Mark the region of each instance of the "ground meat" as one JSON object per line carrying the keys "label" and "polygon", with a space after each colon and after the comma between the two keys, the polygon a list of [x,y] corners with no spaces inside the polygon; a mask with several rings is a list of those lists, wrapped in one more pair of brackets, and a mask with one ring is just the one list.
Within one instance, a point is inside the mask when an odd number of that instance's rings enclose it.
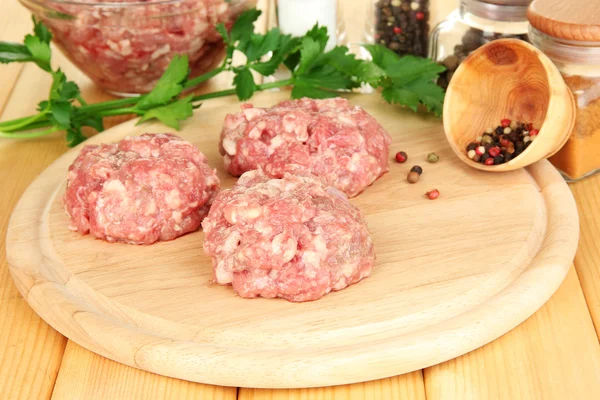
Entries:
{"label": "ground meat", "polygon": [[134,244],[149,244],[159,241],[170,240],[198,229],[218,191],[220,182],[214,171],[208,165],[205,156],[191,144],[172,134],[145,134],[138,137],[128,137],[115,144],[91,145],[84,148],[69,169],[66,192],[63,199],[66,212],[71,218],[70,229],[112,242],[122,242]]}
{"label": "ground meat", "polygon": [[333,290],[340,290],[369,276],[375,260],[374,246],[364,219],[360,211],[350,203],[344,194],[313,176],[304,177],[287,174],[281,179],[268,178],[261,170],[244,173],[232,189],[224,190],[217,196],[209,214],[202,224],[205,233],[204,252],[212,257],[215,282],[222,285],[230,284],[241,297],[250,298],[259,296],[269,298],[279,297],[296,302],[316,300]]}
{"label": "ground meat", "polygon": [[[223,22],[228,29],[242,11],[255,5],[257,0],[188,0],[170,1],[148,0],[141,2],[134,0],[112,0],[102,4],[97,0],[81,0],[77,2],[43,2],[49,11],[40,16],[53,32],[55,41],[68,57],[97,84],[110,91],[118,93],[147,93],[161,76],[175,54],[188,55],[192,70],[192,76],[197,76],[215,66],[223,57],[221,38],[214,27]],[[56,18],[54,14],[60,14],[63,18]],[[33,9],[34,14],[40,10]]]}
{"label": "ground meat", "polygon": [[360,107],[351,105],[343,98],[316,100],[304,98],[300,100],[286,101],[267,109],[255,108],[251,105],[243,105],[240,113],[227,115],[221,136],[220,150],[224,157],[225,167],[232,175],[238,176],[245,172],[261,167],[268,176],[281,178],[286,172],[313,174],[352,197],[357,195],[388,170],[388,155],[391,138],[378,122]]}

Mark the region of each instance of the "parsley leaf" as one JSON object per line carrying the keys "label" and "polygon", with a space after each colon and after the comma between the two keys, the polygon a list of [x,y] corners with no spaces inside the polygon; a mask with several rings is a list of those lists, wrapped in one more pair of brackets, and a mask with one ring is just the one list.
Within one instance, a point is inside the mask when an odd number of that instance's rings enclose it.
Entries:
{"label": "parsley leaf", "polygon": [[42,23],[37,21],[35,17],[31,17],[34,24],[34,32],[35,36],[39,38],[42,42],[49,44],[50,44],[52,37],[52,35],[46,26]]}
{"label": "parsley leaf", "polygon": [[300,58],[298,67],[296,71],[296,74],[300,75],[306,72],[311,66],[320,54],[322,50],[319,43],[314,39],[310,37],[305,37],[302,41],[302,46],[300,50]]}
{"label": "parsley leaf", "polygon": [[188,56],[175,55],[164,73],[153,88],[151,92],[141,98],[136,107],[139,110],[145,110],[154,107],[166,104],[181,93],[183,90],[183,83],[187,80],[189,73]]}
{"label": "parsley leaf", "polygon": [[253,35],[254,31],[254,24],[261,14],[261,11],[254,8],[244,12],[238,17],[230,31],[230,44],[234,44],[239,41],[237,48],[241,51],[245,51],[245,50]]}
{"label": "parsley leaf", "polygon": [[51,72],[50,60],[51,56],[51,52],[49,44],[41,40],[39,37],[31,35],[27,35],[24,40],[25,46],[32,56],[34,62],[41,68],[46,71]]}
{"label": "parsley leaf", "polygon": [[338,93],[325,90],[316,87],[301,80],[295,81],[292,89],[291,96],[294,99],[298,99],[304,97],[315,98],[319,99],[337,97]]}
{"label": "parsley leaf", "polygon": [[242,68],[237,71],[233,81],[237,95],[240,100],[244,101],[252,97],[257,87],[254,81],[254,78],[251,72],[248,68]]}
{"label": "parsley leaf", "polygon": [[81,129],[72,127],[73,128],[68,128],[66,131],[66,139],[68,147],[73,147],[81,143],[87,139],[83,134],[82,135]]}
{"label": "parsley leaf", "polygon": [[252,38],[245,52],[246,56],[248,62],[253,62],[262,57],[268,53],[276,49],[278,44],[279,40],[280,33],[278,28],[274,28],[265,35],[256,34],[252,36]]}
{"label": "parsley leaf", "polygon": [[179,130],[180,126],[179,121],[185,120],[193,115],[193,109],[192,100],[193,96],[188,96],[164,106],[151,109],[144,113],[138,122],[138,125],[143,122],[156,118],[164,124],[174,129]]}
{"label": "parsley leaf", "polygon": [[32,56],[26,46],[16,43],[0,42],[0,63],[21,62],[27,62],[33,60]]}

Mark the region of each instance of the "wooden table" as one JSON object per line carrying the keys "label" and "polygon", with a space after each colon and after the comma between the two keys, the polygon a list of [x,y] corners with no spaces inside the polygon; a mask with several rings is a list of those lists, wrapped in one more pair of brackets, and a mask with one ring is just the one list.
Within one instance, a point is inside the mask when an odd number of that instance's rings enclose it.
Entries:
{"label": "wooden table", "polygon": [[[33,141],[0,141],[0,235],[3,239],[0,243],[0,399],[140,399],[144,398],[255,399],[469,399],[596,399],[600,397],[600,249],[600,174],[571,186],[579,207],[581,223],[581,239],[574,265],[561,287],[548,303],[524,323],[492,343],[456,359],[413,373],[376,381],[336,387],[295,390],[265,390],[218,387],[177,380],[134,369],[103,358],[80,347],[52,329],[33,312],[15,288],[7,268],[4,239],[10,213],[22,193],[35,176],[67,149],[61,134]],[[50,78],[35,65],[14,65],[0,66],[0,119],[5,120],[31,114],[37,102],[45,98],[50,85]],[[0,6],[0,39],[19,41],[31,29],[27,11],[14,0],[6,0]],[[95,87],[58,52],[54,52],[54,62],[82,87],[85,98],[91,103],[111,98]],[[366,1],[353,0],[346,16],[348,27],[360,26],[360,21]],[[453,7],[452,1],[432,1],[437,19]],[[223,77],[215,80],[201,90],[215,90],[229,86],[231,77]],[[273,15],[268,0],[262,0],[260,6],[271,11],[262,18],[259,25],[264,27]],[[351,30],[351,40],[359,38],[361,33]],[[124,120],[115,118],[110,125]]]}

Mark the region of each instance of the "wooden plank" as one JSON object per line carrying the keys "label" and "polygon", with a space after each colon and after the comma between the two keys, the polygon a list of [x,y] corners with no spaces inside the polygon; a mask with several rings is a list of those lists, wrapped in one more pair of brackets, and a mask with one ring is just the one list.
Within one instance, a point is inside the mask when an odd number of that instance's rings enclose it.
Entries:
{"label": "wooden plank", "polygon": [[407,400],[426,400],[423,381],[423,376],[421,371],[415,371],[415,372],[385,379],[349,385],[331,387],[304,389],[285,389],[277,390],[240,388],[238,400],[310,400],[345,399],[352,400],[367,399],[390,400],[398,399]]}
{"label": "wooden plank", "polygon": [[237,389],[232,387],[222,387],[206,385],[170,378],[146,372],[117,363],[90,352],[69,340],[56,386],[52,396],[52,400],[73,399],[99,400],[110,399],[184,399],[223,400],[236,399]]}
{"label": "wooden plank", "polygon": [[600,231],[600,175],[597,175],[571,185],[571,186],[579,211],[581,235],[578,250],[575,259],[575,265],[587,304],[595,326],[598,337],[600,337],[600,242],[597,235]]}
{"label": "wooden plank", "polygon": [[523,399],[591,399],[600,397],[600,348],[575,270],[571,270],[564,283],[544,307],[522,324],[496,341],[463,356],[425,370],[426,395],[428,400],[477,399],[489,398],[514,400]]}
{"label": "wooden plank", "polygon": [[[0,15],[0,40],[5,41],[22,42],[24,35],[32,29],[32,23],[29,17],[28,11],[16,0],[2,1]],[[23,68],[23,64],[17,63],[1,66],[0,81],[0,115],[10,96],[17,80]]]}
{"label": "wooden plank", "polygon": [[[2,182],[2,193],[0,197],[0,209],[4,210],[0,215],[0,317],[0,399],[45,399],[50,397],[63,355],[67,340],[38,317],[19,294],[9,274],[5,256],[5,239],[10,212],[16,204],[21,194],[33,179],[48,165],[66,150],[62,135],[35,141],[20,141],[0,140],[0,182]],[[37,102],[45,97],[50,84],[48,75],[34,65],[19,65],[19,70],[24,69],[18,80],[13,65],[1,66],[3,81],[0,87],[0,105],[2,121],[33,113]],[[9,17],[15,20],[10,25],[19,26],[19,20],[30,29],[27,13],[22,13],[20,8],[14,8],[15,1],[1,7],[8,7],[8,12],[2,15],[2,19]],[[12,88],[11,100],[3,107],[3,96],[8,94],[6,87]]]}

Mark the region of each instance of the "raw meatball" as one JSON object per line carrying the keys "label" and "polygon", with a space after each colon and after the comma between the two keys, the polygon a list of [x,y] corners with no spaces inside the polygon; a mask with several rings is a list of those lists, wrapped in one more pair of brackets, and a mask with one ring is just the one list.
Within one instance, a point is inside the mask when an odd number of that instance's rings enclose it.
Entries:
{"label": "raw meatball", "polygon": [[205,156],[191,144],[172,134],[145,134],[138,137],[128,137],[116,144],[91,145],[84,148],[69,169],[66,192],[63,199],[66,211],[71,219],[70,229],[112,242],[122,242],[134,244],[151,244],[157,241],[170,240],[198,229],[218,191],[220,182],[214,171],[208,165]]}
{"label": "raw meatball", "polygon": [[342,192],[325,184],[314,176],[301,177],[287,174],[281,179],[272,179],[258,170],[244,173],[234,188],[223,191],[218,195],[207,218],[202,222],[205,235],[204,252],[212,257],[215,282],[222,285],[232,284],[234,290],[242,297],[250,298],[259,296],[269,298],[279,297],[296,302],[316,300],[333,290],[340,290],[369,276],[375,260],[374,246],[364,219],[360,211],[350,203]]}
{"label": "raw meatball", "polygon": [[316,100],[304,98],[300,100],[286,101],[267,109],[255,108],[251,105],[243,105],[240,113],[227,115],[221,136],[220,152],[224,157],[225,167],[232,175],[238,176],[247,171],[262,168],[268,176],[280,178],[287,172],[304,174],[308,173],[318,176],[328,184],[344,192],[350,197],[356,196],[382,175],[388,171],[388,155],[391,138],[378,122],[360,107],[351,105],[343,98]]}

